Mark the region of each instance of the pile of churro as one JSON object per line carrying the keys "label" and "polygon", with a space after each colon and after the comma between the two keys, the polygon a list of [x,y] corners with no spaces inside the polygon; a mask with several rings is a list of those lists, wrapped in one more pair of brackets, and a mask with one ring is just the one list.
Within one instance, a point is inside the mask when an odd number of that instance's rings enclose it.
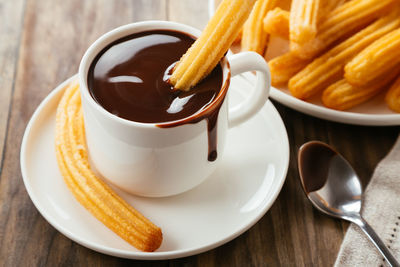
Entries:
{"label": "pile of churro", "polygon": [[378,94],[386,91],[385,100],[389,108],[400,113],[400,0],[293,0],[289,3],[285,1],[267,0],[258,0],[253,9],[240,35],[235,39],[240,42],[242,50],[256,51],[265,57],[268,46],[269,36],[276,36],[289,41],[289,51],[268,61],[271,72],[273,86],[280,88],[288,87],[290,92],[294,97],[304,100],[320,96],[323,104],[327,107],[339,110],[346,110],[365,102]]}
{"label": "pile of churro", "polygon": [[159,247],[162,241],[162,234],[161,229],[152,223],[139,212],[132,207],[120,197],[101,179],[97,177],[90,167],[88,157],[85,139],[84,123],[78,82],[75,82],[68,85],[62,98],[58,106],[56,116],[56,152],[58,165],[65,182],[70,190],[78,201],[101,222],[133,246],[143,251],[154,251]]}

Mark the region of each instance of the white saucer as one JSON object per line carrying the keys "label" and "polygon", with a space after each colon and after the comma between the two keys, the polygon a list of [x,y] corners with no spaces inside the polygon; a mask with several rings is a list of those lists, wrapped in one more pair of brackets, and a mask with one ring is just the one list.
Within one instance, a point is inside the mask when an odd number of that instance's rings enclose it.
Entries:
{"label": "white saucer", "polygon": [[[24,183],[32,201],[44,218],[59,231],[71,239],[84,246],[99,252],[120,257],[136,259],[169,259],[193,255],[219,246],[235,238],[253,225],[267,212],[279,193],[286,177],[289,160],[289,148],[287,134],[283,123],[278,113],[269,101],[257,115],[245,123],[229,131],[224,157],[217,171],[202,184],[190,191],[177,196],[164,198],[147,198],[132,196],[117,190],[121,196],[156,224],[162,228],[164,237],[162,245],[156,252],[148,253],[138,251],[120,238],[96,219],[77,202],[66,186],[59,172],[55,156],[54,137],[56,107],[65,87],[72,78],[60,85],[45,98],[33,115],[26,129],[21,148],[21,166]],[[244,98],[240,92],[247,92],[250,84],[240,76],[231,80],[230,103],[234,103]]]}

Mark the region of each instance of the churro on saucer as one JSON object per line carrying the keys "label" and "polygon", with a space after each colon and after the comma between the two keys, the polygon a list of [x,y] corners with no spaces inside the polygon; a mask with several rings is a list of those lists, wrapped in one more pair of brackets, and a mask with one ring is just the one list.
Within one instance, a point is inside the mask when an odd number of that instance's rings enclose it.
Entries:
{"label": "churro on saucer", "polygon": [[142,251],[154,251],[159,247],[162,241],[162,233],[160,228],[155,225],[127,203],[120,197],[103,181],[94,174],[90,167],[86,145],[85,136],[84,123],[79,90],[79,86],[77,82],[68,85],[58,106],[56,116],[56,141],[55,139],[57,161],[60,170],[66,184],[77,200],[102,223],[130,244]]}

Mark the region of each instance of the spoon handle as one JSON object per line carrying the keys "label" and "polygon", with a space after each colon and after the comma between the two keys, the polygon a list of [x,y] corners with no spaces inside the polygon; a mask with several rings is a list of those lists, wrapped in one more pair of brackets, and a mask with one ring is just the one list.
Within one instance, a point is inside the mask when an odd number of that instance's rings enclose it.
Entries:
{"label": "spoon handle", "polygon": [[351,221],[353,222],[359,226],[377,248],[384,257],[390,266],[396,267],[400,267],[400,263],[396,260],[391,252],[373,229],[362,217],[358,217],[360,218],[354,219]]}

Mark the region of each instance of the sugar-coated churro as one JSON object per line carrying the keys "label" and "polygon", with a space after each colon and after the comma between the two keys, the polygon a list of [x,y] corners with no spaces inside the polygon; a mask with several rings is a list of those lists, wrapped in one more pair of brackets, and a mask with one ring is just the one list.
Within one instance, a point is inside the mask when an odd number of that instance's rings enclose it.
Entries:
{"label": "sugar-coated churro", "polygon": [[290,44],[294,43],[297,44],[303,44],[312,40],[316,36],[317,30],[317,23],[318,15],[320,7],[320,0],[292,0],[291,8],[290,13],[290,31],[289,35],[290,39]]}
{"label": "sugar-coated churro", "polygon": [[[347,0],[320,0],[319,4],[319,8],[317,14],[317,27],[318,29],[328,15],[334,10],[343,4]],[[290,49],[296,53],[297,53],[298,57],[305,58],[303,59],[311,58],[315,56],[320,52],[312,54],[311,48],[315,48],[315,44],[320,42],[315,38],[309,38],[308,42],[300,43],[290,41]],[[321,47],[321,51],[323,50],[325,46]],[[317,28],[317,35],[319,31]],[[310,52],[310,54],[306,53]],[[305,53],[303,54],[300,53]]]}
{"label": "sugar-coated churro", "polygon": [[283,10],[281,8],[277,7],[276,8],[268,12],[266,16],[263,21],[264,25],[264,31],[269,34],[274,36],[278,36],[285,39],[289,39],[289,19],[290,15],[289,11]]}
{"label": "sugar-coated churro", "polygon": [[360,86],[367,84],[400,63],[400,28],[389,33],[377,40],[362,51],[349,62],[345,65],[345,78],[351,85]]}
{"label": "sugar-coated churro", "polygon": [[400,76],[399,76],[389,89],[386,94],[385,97],[385,101],[390,109],[391,109],[396,112],[399,112],[400,114]]}
{"label": "sugar-coated churro", "polygon": [[276,6],[277,0],[258,0],[254,6],[249,17],[244,26],[243,31],[241,46],[242,50],[258,52],[260,55],[264,55],[268,40],[268,34],[264,30],[263,20],[266,16],[267,12],[271,10]]}
{"label": "sugar-coated churro", "polygon": [[341,80],[331,85],[325,90],[322,95],[322,101],[324,105],[330,108],[338,110],[344,110],[348,109],[365,102],[386,88],[389,83],[394,79],[396,75],[399,71],[395,72],[389,72],[370,83],[364,86],[354,86],[350,84],[344,79]]}
{"label": "sugar-coated churro", "polygon": [[394,11],[378,20],[338,45],[316,59],[293,77],[289,80],[289,89],[293,96],[302,99],[306,99],[321,91],[331,84],[341,79],[343,72],[344,65],[367,46],[387,33],[399,27],[400,23],[400,18],[398,9]]}
{"label": "sugar-coated churro", "polygon": [[346,37],[369,24],[390,10],[398,0],[353,0],[343,4],[328,14],[319,26],[317,36],[309,42],[305,43],[300,46],[291,46],[291,50],[296,53],[299,57],[306,58],[311,58],[321,53],[330,47],[333,43]]}
{"label": "sugar-coated churro", "polygon": [[303,59],[298,58],[293,52],[288,52],[284,54],[274,58],[268,62],[271,74],[271,85],[276,87],[285,86],[291,77],[292,77],[310,63],[311,60]]}
{"label": "sugar-coated churro", "polygon": [[175,88],[186,91],[188,90],[211,72],[232,44],[250,13],[256,0],[223,0],[199,37],[182,57],[175,67],[169,81]]}
{"label": "sugar-coated churro", "polygon": [[104,182],[94,174],[89,165],[85,139],[84,124],[78,83],[76,82],[67,87],[65,92],[57,108],[56,121],[56,141],[55,139],[57,161],[62,175],[68,187],[78,201],[99,220],[105,225],[129,243],[139,249],[145,251],[154,251],[159,247],[162,241],[162,233],[160,228],[155,225],[133,208],[120,197]]}

